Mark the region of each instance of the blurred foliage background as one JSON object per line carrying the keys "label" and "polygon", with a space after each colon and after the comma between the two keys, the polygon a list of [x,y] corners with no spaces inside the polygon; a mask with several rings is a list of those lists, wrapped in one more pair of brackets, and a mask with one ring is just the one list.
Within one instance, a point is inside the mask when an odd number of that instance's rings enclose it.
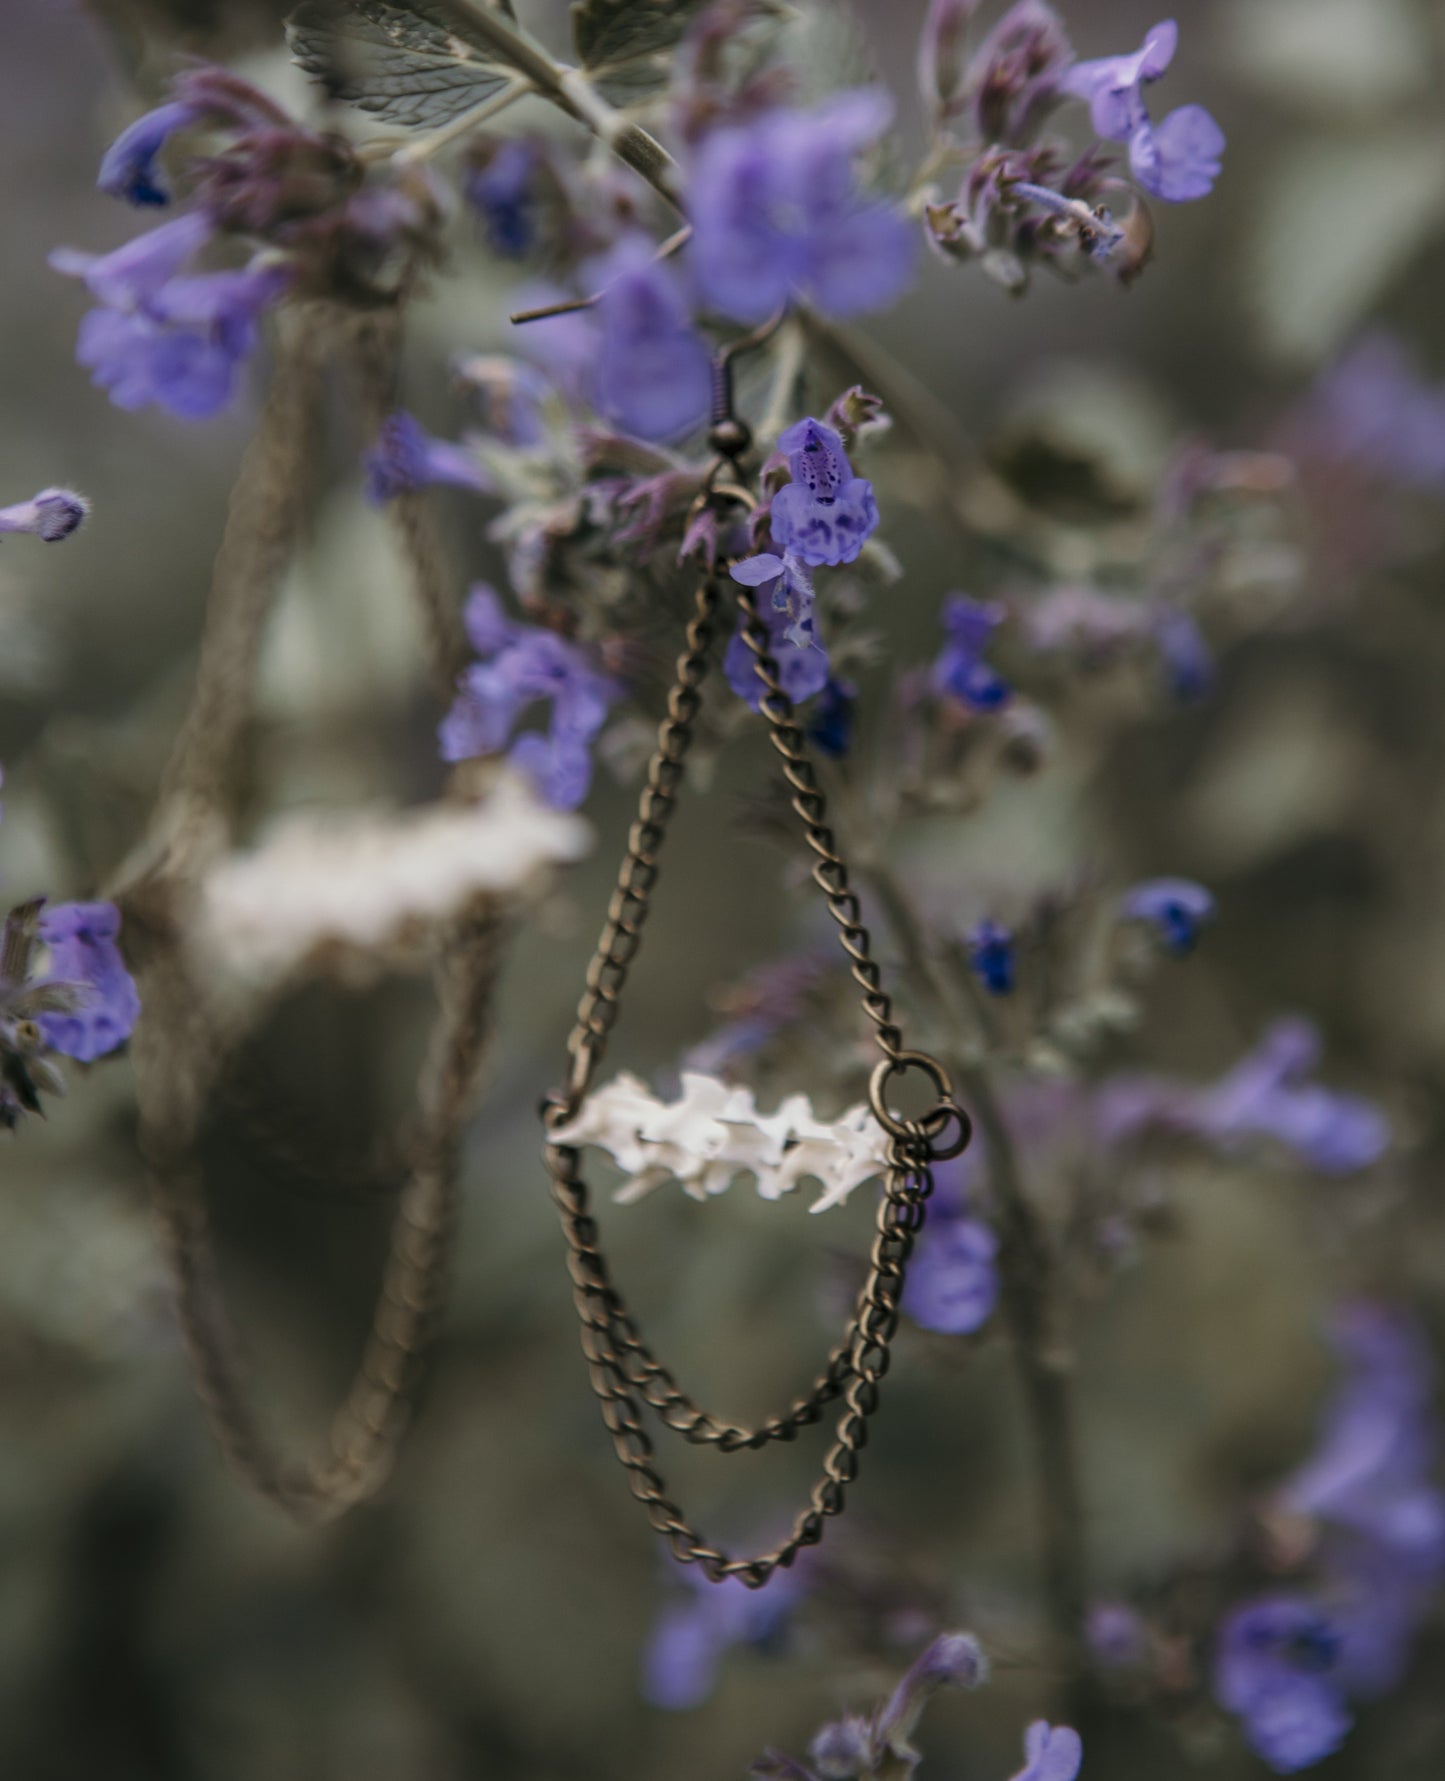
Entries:
{"label": "blurred foliage background", "polygon": [[[395,1480],[378,1502],[325,1531],[300,1532],[245,1495],[213,1451],[194,1401],[150,1230],[125,1062],[100,1068],[4,1153],[0,1248],[0,1762],[23,1781],[562,1781],[722,1781],[770,1743],[799,1750],[822,1717],[878,1695],[934,1625],[988,1622],[998,1685],[930,1714],[926,1774],[1007,1774],[1023,1718],[1054,1710],[1054,1680],[1027,1661],[1034,1523],[1020,1413],[1003,1343],[906,1332],[854,1513],[830,1541],[815,1600],[784,1654],[732,1653],[706,1706],[668,1715],[639,1698],[638,1662],[669,1580],[609,1454],[582,1371],[534,1110],[553,1078],[632,796],[605,776],[588,810],[599,844],[541,905],[503,980],[488,1085],[468,1140],[463,1238],[445,1334]],[[1291,619],[1228,650],[1210,700],[1166,716],[1080,709],[1043,774],[1001,787],[983,817],[928,826],[903,868],[936,898],[979,881],[1042,883],[1085,862],[1134,878],[1168,871],[1209,884],[1222,911],[1202,956],[1154,982],[1137,1054],[1177,1075],[1212,1077],[1282,1008],[1321,1023],[1332,1076],[1381,1100],[1403,1138],[1395,1163],[1365,1188],[1198,1164],[1171,1182],[1169,1226],[1084,1317],[1077,1377],[1094,1586],[1104,1595],[1226,1538],[1251,1490],[1297,1461],[1330,1375],[1318,1319],[1345,1289],[1406,1296],[1445,1328],[1445,1254],[1434,1174],[1445,1129],[1445,726],[1439,501],[1412,513],[1407,544],[1346,571],[1326,525]],[[1226,172],[1214,200],[1163,215],[1156,263],[1134,289],[1038,281],[1025,301],[939,264],[877,331],[1007,474],[1089,515],[1135,511],[1178,440],[1267,447],[1313,378],[1366,324],[1385,323],[1445,375],[1445,9],[1426,0],[1207,0],[1182,10],[1193,87],[1228,131]],[[6,551],[0,567],[0,756],[7,768],[0,862],[10,894],[90,895],[138,837],[192,674],[210,561],[256,403],[202,428],[112,409],[71,362],[80,302],[44,265],[53,245],[117,243],[129,224],[92,186],[101,149],[186,52],[218,56],[285,80],[272,0],[6,0],[0,82],[8,273],[0,287],[0,487],[71,481],[95,499],[94,521],[64,552]],[[420,649],[383,522],[361,502],[356,419],[337,401],[322,504],[269,642],[253,809],[424,796],[440,783]],[[684,1378],[734,1415],[767,1411],[810,1378],[870,1221],[862,1203],[820,1221],[738,1190],[706,1207],[672,1197],[604,1214],[622,1276]],[[212,1134],[212,1184],[228,1274],[269,1408],[298,1439],[321,1426],[366,1326],[385,1229],[385,1199],[278,1179],[235,1126]],[[777,856],[732,823],[770,762],[753,737],[686,803],[615,1061],[663,1070],[710,1029],[717,989],[809,930],[781,891]],[[420,983],[294,997],[264,1036],[266,1070],[338,1143],[363,1138],[404,1099],[429,1006]],[[444,413],[446,354],[499,342],[506,277],[473,242],[410,323],[408,380],[421,413]],[[886,621],[902,655],[926,651],[940,596],[978,569],[909,493],[910,461],[879,459],[880,494],[905,571]],[[706,1526],[745,1540],[784,1522],[815,1469],[807,1443],[751,1460],[687,1453],[672,1466]],[[1441,1639],[1432,1636],[1404,1693],[1374,1711],[1323,1775],[1395,1780],[1438,1775],[1445,1745]],[[1116,1713],[1086,1731],[1086,1776],[1260,1773],[1236,1742]],[[918,4],[875,0],[859,10],[889,82],[907,95]],[[1136,0],[1064,10],[1082,55],[1137,42],[1155,9]],[[496,566],[472,511],[443,503],[459,581]],[[810,1035],[822,1054],[857,1038],[831,1028]]]}

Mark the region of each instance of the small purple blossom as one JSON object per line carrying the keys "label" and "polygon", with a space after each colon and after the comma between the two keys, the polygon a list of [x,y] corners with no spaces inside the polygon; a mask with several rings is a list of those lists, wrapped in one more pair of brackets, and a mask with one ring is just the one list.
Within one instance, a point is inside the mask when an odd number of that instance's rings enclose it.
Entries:
{"label": "small purple blossom", "polygon": [[60,904],[41,913],[37,932],[51,953],[47,981],[73,987],[81,991],[78,1005],[71,1011],[41,1013],[38,1021],[47,1046],[80,1062],[89,1062],[116,1049],[129,1037],[140,1011],[139,993],[125,966],[116,941],[120,926],[119,912],[111,902]]}
{"label": "small purple blossom", "polygon": [[601,334],[595,371],[594,394],[598,411],[620,428],[646,439],[673,439],[692,430],[707,418],[712,394],[711,357],[692,320],[673,271],[657,260],[648,244],[637,238],[618,247],[600,275],[607,279],[597,306]]}
{"label": "small purple blossom", "polygon": [[1005,996],[1013,992],[1016,981],[1016,949],[1015,938],[1011,930],[991,919],[986,918],[975,924],[966,937],[970,965],[985,990],[992,996]]}
{"label": "small purple blossom", "polygon": [[977,711],[994,711],[1008,702],[1013,690],[983,659],[983,654],[1006,612],[1002,606],[955,593],[946,599],[941,617],[947,639],[932,669],[933,690]]}
{"label": "small purple blossom", "polygon": [[1205,109],[1194,104],[1174,110],[1155,126],[1149,116],[1141,89],[1159,78],[1171,64],[1177,46],[1178,28],[1173,20],[1152,27],[1138,53],[1077,63],[1062,76],[1062,90],[1089,103],[1093,127],[1102,138],[1128,144],[1131,170],[1143,189],[1172,203],[1206,197],[1219,174],[1225,139],[1217,123]]}
{"label": "small purple blossom", "polygon": [[1167,609],[1159,614],[1155,623],[1154,635],[1172,696],[1181,703],[1194,703],[1207,696],[1214,683],[1214,658],[1193,616],[1183,610]]}
{"label": "small purple blossom", "polygon": [[1353,1721],[1339,1689],[1337,1673],[1342,1640],[1340,1629],[1319,1605],[1303,1595],[1281,1593],[1240,1604],[1222,1622],[1216,1651],[1215,1692],[1220,1704],[1243,1720],[1245,1733],[1256,1752],[1278,1773],[1293,1773],[1315,1764],[1340,1746]]}
{"label": "small purple blossom", "polygon": [[1061,78],[1073,59],[1073,52],[1063,25],[1054,9],[1042,0],[1017,0],[987,33],[969,63],[962,86],[976,135],[981,141],[993,144],[1023,144],[1032,137],[1036,124],[1058,103]]}
{"label": "small purple blossom", "polygon": [[543,799],[559,809],[574,809],[584,800],[592,778],[591,746],[621,688],[597,668],[589,652],[549,630],[511,620],[493,589],[482,584],[471,593],[465,615],[468,635],[480,659],[460,677],[457,698],[439,729],[442,758],[454,762],[500,752],[512,737],[518,718],[537,702],[551,705],[549,733],[526,732],[512,740],[508,758],[532,779]]}
{"label": "small purple blossom", "polygon": [[[817,640],[813,616],[813,589],[807,565],[794,558],[765,553],[733,563],[729,572],[735,581],[758,589],[757,613],[770,635],[769,651],[778,669],[778,678],[788,699],[796,706],[823,689],[828,680],[830,670],[827,652]],[[756,660],[741,622],[724,656],[724,673],[732,689],[755,709],[759,709],[766,689],[757,671]]]}
{"label": "small purple blossom", "polygon": [[851,747],[855,722],[857,698],[856,688],[849,683],[831,676],[824,685],[818,704],[811,715],[806,731],[808,739],[821,754],[834,759],[845,759]]}
{"label": "small purple blossom", "polygon": [[1427,385],[1400,343],[1385,333],[1371,333],[1356,343],[1321,380],[1306,405],[1303,417],[1308,431],[1331,456],[1353,461],[1369,471],[1409,487],[1445,490],[1445,384]]}
{"label": "small purple blossom", "polygon": [[769,518],[773,540],[784,552],[814,566],[853,562],[878,524],[878,513],[871,482],[854,476],[839,433],[810,416],[796,423],[778,438],[778,451],[787,457],[792,480],[773,496]]}
{"label": "small purple blossom", "polygon": [[1085,1638],[1092,1659],[1104,1670],[1122,1670],[1135,1668],[1144,1661],[1148,1648],[1147,1627],[1138,1612],[1122,1602],[1095,1602],[1090,1608],[1086,1619]]}
{"label": "small purple blossom", "polygon": [[1066,1726],[1052,1726],[1040,1719],[1026,1729],[1024,1741],[1026,1762],[1024,1767],[1010,1781],[1075,1781],[1082,1763],[1082,1741],[1076,1731]]}
{"label": "small purple blossom", "polygon": [[689,173],[689,209],[694,231],[689,257],[701,296],[710,307],[739,322],[758,322],[801,295],[829,315],[853,317],[891,304],[912,279],[913,232],[895,204],[866,197],[857,188],[852,164],[857,152],[885,129],[892,109],[884,93],[870,89],[841,93],[812,113],[778,110],[745,123],[716,129],[702,142]]}
{"label": "small purple blossom", "polygon": [[76,356],[116,405],[128,411],[155,404],[185,419],[204,419],[224,407],[234,396],[238,369],[257,344],[259,316],[287,287],[291,275],[284,265],[255,261],[243,270],[184,276],[180,269],[210,238],[213,228],[205,215],[195,212],[177,218],[103,256],[57,249],[49,263],[65,275],[81,277],[101,306],[82,318]]}
{"label": "small purple blossom", "polygon": [[173,195],[158,169],[158,157],[172,135],[194,124],[200,115],[195,105],[173,100],[141,116],[123,131],[103,157],[97,183],[99,191],[138,206],[165,206]]}
{"label": "small purple blossom", "polygon": [[776,1649],[786,1637],[789,1623],[806,1588],[806,1570],[794,1569],[776,1574],[766,1591],[749,1590],[737,1577],[714,1584],[690,1568],[678,1576],[688,1592],[664,1608],[652,1632],[643,1657],[641,1691],[650,1704],[671,1711],[685,1711],[700,1705],[713,1691],[722,1659],[731,1648]]}
{"label": "small purple blossom", "polygon": [[1182,879],[1162,878],[1143,882],[1126,892],[1120,903],[1120,913],[1124,919],[1144,923],[1153,929],[1165,951],[1177,956],[1185,956],[1194,950],[1203,927],[1215,917],[1215,902],[1208,890],[1194,882]]}
{"label": "small purple blossom", "polygon": [[0,509],[0,533],[29,534],[49,543],[65,540],[79,528],[89,513],[90,503],[85,497],[71,490],[60,488],[46,488],[27,501]]}
{"label": "small purple blossom", "polygon": [[499,144],[483,165],[470,172],[465,184],[465,196],[485,222],[488,243],[500,256],[520,260],[532,247],[536,234],[536,208],[534,184],[540,157],[535,143],[513,137]]}
{"label": "small purple blossom", "polygon": [[473,455],[465,447],[433,437],[406,411],[396,411],[385,420],[376,444],[365,455],[367,499],[374,505],[380,505],[400,494],[428,486],[447,485],[463,487],[478,493],[492,492],[493,484]]}
{"label": "small purple blossom", "polygon": [[921,1327],[947,1335],[972,1334],[981,1328],[993,1313],[998,1299],[997,1239],[985,1223],[969,1216],[936,1217],[926,1226],[910,1268],[902,1301],[903,1310]]}

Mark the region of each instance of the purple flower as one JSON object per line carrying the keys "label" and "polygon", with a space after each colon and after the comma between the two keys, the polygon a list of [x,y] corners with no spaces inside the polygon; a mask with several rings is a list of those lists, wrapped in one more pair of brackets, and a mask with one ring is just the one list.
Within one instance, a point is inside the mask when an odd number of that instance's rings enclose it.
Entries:
{"label": "purple flower", "polygon": [[984,143],[1021,145],[1031,140],[1037,122],[1058,102],[1061,76],[1073,60],[1073,52],[1059,16],[1042,0],[1019,0],[999,19],[980,44],[966,71],[964,85],[976,135]]}
{"label": "purple flower", "polygon": [[542,797],[559,809],[577,808],[589,790],[592,768],[590,748],[621,688],[596,667],[589,652],[546,629],[511,620],[492,588],[482,585],[472,591],[465,613],[468,635],[480,659],[460,677],[458,696],[439,729],[442,758],[454,762],[500,752],[512,737],[517,720],[532,704],[548,703],[552,711],[548,735],[529,732],[515,738],[508,753],[512,762],[532,779]]}
{"label": "purple flower", "polygon": [[103,157],[97,182],[99,191],[138,206],[165,206],[172,196],[157,167],[158,157],[171,135],[196,123],[199,114],[195,106],[181,102],[169,102],[141,116],[123,131]]}
{"label": "purple flower", "polygon": [[1090,258],[1106,264],[1127,242],[1126,230],[1115,222],[1110,212],[1102,206],[1092,206],[1080,198],[1071,198],[1050,188],[1019,180],[1009,187],[1009,195],[1026,198],[1044,210],[1064,227],[1069,236],[1076,239]]}
{"label": "purple flower", "polygon": [[1205,109],[1194,104],[1172,111],[1157,125],[1151,123],[1141,89],[1161,76],[1172,62],[1178,39],[1178,26],[1171,20],[1152,27],[1135,55],[1108,57],[1077,64],[1062,76],[1062,90],[1089,102],[1093,126],[1102,138],[1128,144],[1131,171],[1144,190],[1173,203],[1207,196],[1219,174],[1225,139],[1217,123]]}
{"label": "purple flower", "polygon": [[1340,1629],[1318,1604],[1301,1595],[1279,1594],[1254,1599],[1235,1608],[1221,1624],[1216,1653],[1215,1693],[1222,1706],[1242,1719],[1247,1738],[1262,1759],[1278,1773],[1292,1773],[1318,1762],[1338,1748],[1353,1722],[1338,1685],[1337,1673],[1341,1644]]}
{"label": "purple flower", "polygon": [[830,676],[825,684],[806,730],[807,738],[819,752],[831,758],[844,759],[851,748],[855,719],[857,690],[849,683]]}
{"label": "purple flower", "polygon": [[513,260],[523,257],[533,244],[536,228],[533,182],[539,159],[535,144],[515,138],[502,142],[482,167],[473,170],[465,182],[465,196],[485,221],[488,243],[498,253]]}
{"label": "purple flower", "polygon": [[41,1013],[38,1024],[49,1048],[86,1063],[116,1049],[128,1038],[140,1011],[139,995],[115,942],[120,926],[119,912],[112,903],[61,904],[41,913],[37,931],[50,950],[49,982],[77,987],[81,992],[79,1005],[72,1011]]}
{"label": "purple flower", "polygon": [[1386,1306],[1362,1302],[1346,1307],[1335,1319],[1330,1338],[1347,1372],[1327,1412],[1316,1453],[1283,1485],[1279,1499],[1288,1509],[1341,1526],[1407,1558],[1413,1566],[1437,1575],[1445,1568],[1445,1494],[1430,1478],[1440,1446],[1433,1405],[1435,1381],[1430,1356],[1422,1334],[1406,1316]]}
{"label": "purple flower", "polygon": [[1010,1781],[1075,1781],[1082,1763],[1082,1742],[1077,1732],[1066,1726],[1051,1726],[1044,1720],[1032,1722],[1025,1732],[1025,1766]]}
{"label": "purple flower", "polygon": [[[738,583],[760,589],[756,609],[770,636],[769,651],[777,667],[779,680],[787,697],[795,706],[823,689],[829,678],[829,657],[816,637],[813,616],[813,588],[807,566],[795,558],[764,553],[733,564],[729,573]],[[755,709],[759,709],[766,689],[757,672],[756,660],[740,623],[724,656],[724,672],[732,689]]]}
{"label": "purple flower", "polygon": [[975,1636],[959,1632],[945,1632],[934,1639],[913,1662],[873,1721],[871,1742],[876,1753],[910,1754],[907,1744],[929,1699],[943,1687],[973,1689],[981,1686],[988,1680],[990,1665]]}
{"label": "purple flower", "polygon": [[672,1711],[684,1711],[700,1705],[712,1693],[723,1656],[733,1647],[776,1648],[786,1636],[788,1624],[806,1587],[806,1572],[796,1568],[775,1574],[766,1591],[749,1590],[740,1580],[730,1577],[715,1585],[690,1567],[679,1576],[689,1592],[663,1610],[654,1628],[643,1657],[641,1691],[650,1704]]}
{"label": "purple flower", "polygon": [[88,515],[90,504],[86,498],[73,491],[60,488],[46,488],[26,502],[0,509],[0,533],[27,533],[48,543],[64,540],[78,529]]}
{"label": "purple flower", "polygon": [[464,487],[479,493],[492,492],[493,484],[471,453],[461,446],[434,438],[406,411],[398,411],[386,418],[376,445],[368,451],[365,458],[367,499],[378,506],[402,493],[442,484]]}
{"label": "purple flower", "polygon": [[773,541],[786,553],[810,565],[836,565],[854,561],[878,523],[878,512],[871,482],[854,476],[838,432],[809,416],[788,429],[778,440],[778,451],[787,456],[792,480],[774,495],[769,513]]}
{"label": "purple flower", "polygon": [[1016,951],[1014,937],[1010,929],[985,917],[972,928],[966,938],[970,964],[985,989],[993,996],[1004,996],[1013,992],[1016,979]]}
{"label": "purple flower", "polygon": [[211,236],[211,224],[202,213],[192,213],[175,219],[103,256],[59,250],[51,255],[50,265],[67,275],[79,276],[102,305],[82,318],[76,357],[118,406],[131,411],[154,403],[185,419],[206,418],[226,405],[235,393],[237,369],[257,344],[259,315],[285,290],[291,275],[283,265],[254,263],[244,270],[181,276],[180,268]]}
{"label": "purple flower", "polygon": [[945,600],[942,620],[946,635],[945,644],[932,669],[932,682],[935,692],[979,711],[996,710],[1009,700],[1012,688],[983,660],[983,653],[1005,615],[1004,607],[955,594]]}
{"label": "purple flower", "polygon": [[1090,1654],[1100,1667],[1107,1670],[1134,1669],[1144,1661],[1148,1647],[1148,1636],[1144,1621],[1133,1608],[1119,1602],[1097,1602],[1090,1607],[1086,1621],[1085,1635]]}
{"label": "purple flower", "polygon": [[1272,1025],[1257,1048],[1200,1099],[1197,1114],[1203,1132],[1226,1143],[1251,1135],[1271,1136],[1288,1147],[1311,1166],[1329,1174],[1355,1173],[1371,1165],[1386,1151],[1390,1136],[1388,1123],[1376,1105],[1360,1097],[1328,1090],[1305,1079],[1318,1060],[1319,1036],[1308,1022],[1288,1018]]}
{"label": "purple flower", "polygon": [[1120,911],[1124,919],[1143,922],[1152,927],[1166,951],[1177,956],[1188,955],[1197,943],[1202,927],[1215,917],[1215,903],[1211,894],[1203,887],[1189,880],[1163,878],[1143,882],[1129,890],[1121,900]]}
{"label": "purple flower", "polygon": [[692,430],[707,418],[713,385],[710,353],[694,326],[672,270],[657,261],[651,249],[640,238],[619,246],[601,275],[607,278],[597,309],[601,332],[594,382],[595,405],[606,418],[624,430],[648,439],[671,439]]}
{"label": "purple flower", "polygon": [[758,322],[800,295],[830,315],[852,316],[887,306],[912,279],[913,232],[895,204],[868,198],[858,191],[852,165],[857,152],[886,128],[891,108],[885,94],[870,89],[841,93],[812,113],[783,110],[711,132],[697,152],[688,183],[694,233],[688,255],[703,299],[722,314],[742,322]]}
{"label": "purple flower", "polygon": [[986,1324],[997,1303],[999,1284],[996,1263],[998,1244],[993,1232],[980,1220],[966,1216],[935,1217],[926,1225],[910,1267],[902,1300],[903,1310],[921,1327],[948,1335],[972,1334]]}
{"label": "purple flower", "polygon": [[1206,697],[1214,682],[1214,659],[1194,618],[1183,610],[1171,609],[1160,613],[1155,624],[1155,638],[1173,696],[1182,703],[1192,703]]}
{"label": "purple flower", "polygon": [[1322,379],[1306,407],[1305,418],[1329,452],[1407,486],[1439,490],[1445,487],[1445,385],[1427,385],[1397,340],[1377,332],[1359,341]]}

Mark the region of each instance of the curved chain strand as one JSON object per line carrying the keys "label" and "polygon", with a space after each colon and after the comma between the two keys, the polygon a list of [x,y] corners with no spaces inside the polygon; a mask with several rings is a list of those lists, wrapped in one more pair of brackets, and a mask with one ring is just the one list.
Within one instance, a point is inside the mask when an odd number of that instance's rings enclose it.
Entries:
{"label": "curved chain strand", "polygon": [[[548,1145],[546,1160],[569,1249],[569,1266],[590,1380],[634,1494],[679,1561],[699,1563],[713,1581],[732,1576],[755,1588],[821,1538],[827,1517],[841,1513],[890,1359],[906,1265],[931,1191],[929,1127],[889,1114],[889,1168],[868,1275],[849,1328],[808,1395],[753,1429],[724,1422],[694,1403],[650,1351],[609,1274],[575,1147]],[[575,1113],[601,1062],[658,874],[658,852],[676,801],[719,593],[711,577],[703,582],[643,795],[568,1048],[572,1063],[567,1090],[550,1101],[545,1116],[552,1129]],[[634,1391],[684,1438],[730,1452],[791,1438],[841,1395],[845,1403],[821,1477],[786,1541],[756,1558],[735,1558],[706,1543],[666,1492]],[[813,876],[823,891],[885,1060],[898,1066],[919,1054],[906,1053],[842,857],[827,822],[827,809],[750,590],[738,590],[745,636],[765,691],[761,704],[815,862]],[[712,497],[728,498],[713,478]]]}

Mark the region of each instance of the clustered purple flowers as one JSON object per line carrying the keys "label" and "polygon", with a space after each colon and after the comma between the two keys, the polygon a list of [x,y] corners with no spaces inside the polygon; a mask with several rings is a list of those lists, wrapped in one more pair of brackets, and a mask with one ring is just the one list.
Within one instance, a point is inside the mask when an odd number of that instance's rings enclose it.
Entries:
{"label": "clustered purple flowers", "polygon": [[[532,781],[543,798],[558,809],[575,809],[585,797],[592,778],[591,746],[622,688],[598,667],[587,650],[552,631],[510,619],[493,589],[482,584],[473,590],[465,609],[466,632],[480,660],[462,675],[456,699],[439,729],[442,758],[454,763],[507,750],[509,760]],[[528,731],[514,737],[515,726],[529,706],[548,703],[552,714],[547,734]]]}
{"label": "clustered purple flowers", "polygon": [[1309,1588],[1274,1591],[1232,1609],[1220,1628],[1214,1686],[1221,1704],[1240,1717],[1253,1748],[1279,1773],[1292,1773],[1318,1762],[1340,1746],[1352,1723],[1349,1701],[1376,1697],[1398,1683],[1409,1661],[1411,1644],[1445,1569],[1445,1493],[1434,1478],[1440,1445],[1433,1372],[1424,1338],[1408,1317],[1386,1306],[1364,1302],[1348,1306],[1337,1319],[1331,1336],[1346,1369],[1313,1454],[1277,1493],[1277,1507],[1317,1526],[1317,1581]]}

